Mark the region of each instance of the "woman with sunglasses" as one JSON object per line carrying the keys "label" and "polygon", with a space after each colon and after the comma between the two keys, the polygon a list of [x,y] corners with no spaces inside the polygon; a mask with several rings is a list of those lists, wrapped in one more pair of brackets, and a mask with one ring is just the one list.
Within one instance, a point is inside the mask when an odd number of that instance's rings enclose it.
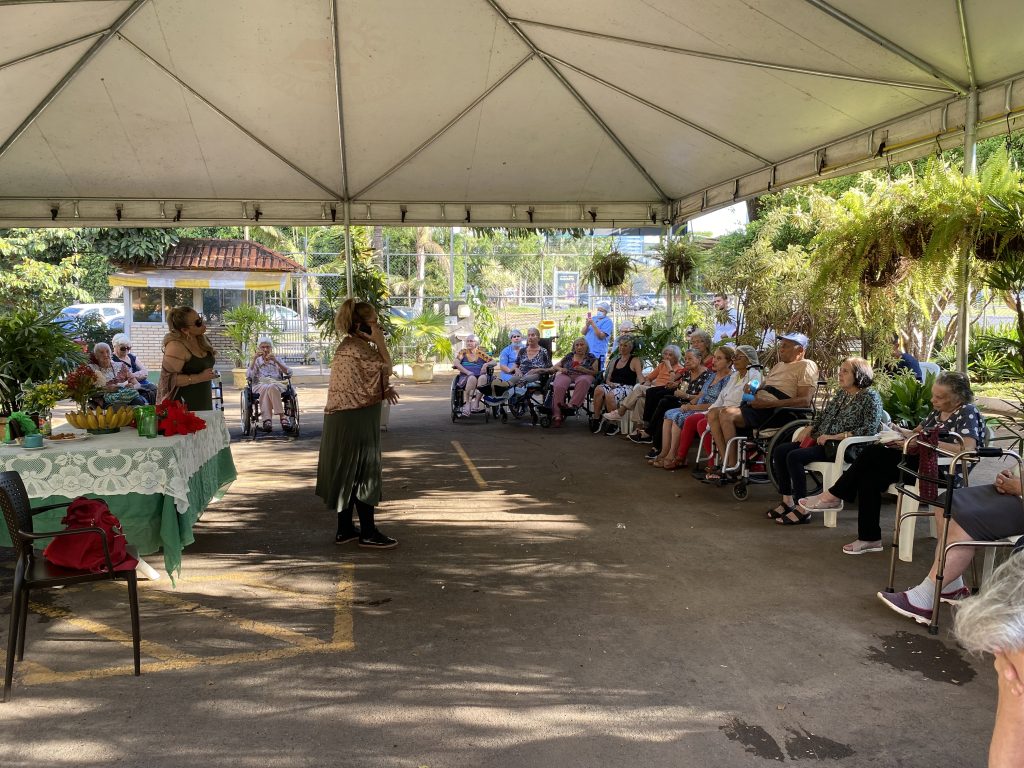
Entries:
{"label": "woman with sunglasses", "polygon": [[163,355],[157,397],[158,403],[167,398],[184,401],[191,411],[213,410],[211,381],[219,375],[214,369],[215,351],[205,334],[207,329],[203,317],[190,307],[181,306],[169,311],[167,320],[169,329],[163,340]]}

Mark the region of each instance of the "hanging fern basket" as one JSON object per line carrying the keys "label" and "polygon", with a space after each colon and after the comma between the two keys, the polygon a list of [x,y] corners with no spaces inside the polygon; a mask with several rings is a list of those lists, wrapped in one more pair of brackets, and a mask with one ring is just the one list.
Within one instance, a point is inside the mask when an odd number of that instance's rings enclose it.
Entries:
{"label": "hanging fern basket", "polygon": [[605,264],[596,265],[594,271],[599,281],[604,288],[609,289],[615,288],[622,285],[625,280],[625,268],[616,264],[604,263]]}
{"label": "hanging fern basket", "polygon": [[1004,237],[1001,243],[997,236],[992,235],[984,237],[977,243],[974,254],[977,259],[987,262],[994,262],[1002,260],[1007,254],[1024,252],[1024,234],[1011,234]]}
{"label": "hanging fern basket", "polygon": [[911,269],[911,260],[899,254],[893,254],[885,258],[882,254],[875,253],[870,255],[867,267],[861,275],[861,284],[871,288],[888,288],[893,286],[905,279]]}

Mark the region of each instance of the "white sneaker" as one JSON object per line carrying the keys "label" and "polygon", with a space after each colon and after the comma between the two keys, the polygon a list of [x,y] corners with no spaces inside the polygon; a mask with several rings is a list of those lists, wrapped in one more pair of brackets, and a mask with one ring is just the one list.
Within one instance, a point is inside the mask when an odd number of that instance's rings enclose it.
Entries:
{"label": "white sneaker", "polygon": [[611,421],[618,421],[622,418],[621,414],[617,411],[610,411],[612,412],[607,412],[603,415],[603,419]]}

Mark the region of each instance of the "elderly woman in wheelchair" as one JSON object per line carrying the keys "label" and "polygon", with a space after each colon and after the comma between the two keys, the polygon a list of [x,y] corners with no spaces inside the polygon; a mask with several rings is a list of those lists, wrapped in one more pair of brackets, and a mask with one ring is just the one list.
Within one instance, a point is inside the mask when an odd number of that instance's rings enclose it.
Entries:
{"label": "elderly woman in wheelchair", "polygon": [[496,363],[492,357],[479,348],[479,339],[474,333],[465,337],[465,347],[456,356],[453,367],[460,372],[453,387],[463,391],[461,415],[467,417],[474,413],[479,413],[485,411],[481,404],[485,388],[488,384],[489,375]]}
{"label": "elderly woman in wheelchair", "polygon": [[286,432],[292,429],[291,417],[287,413],[281,398],[290,386],[289,379],[293,371],[274,354],[271,340],[268,336],[259,338],[257,353],[247,370],[247,377],[251,391],[258,400],[259,406],[259,416],[262,420],[262,429],[266,432],[272,432],[272,420],[275,413],[279,415],[282,428]]}

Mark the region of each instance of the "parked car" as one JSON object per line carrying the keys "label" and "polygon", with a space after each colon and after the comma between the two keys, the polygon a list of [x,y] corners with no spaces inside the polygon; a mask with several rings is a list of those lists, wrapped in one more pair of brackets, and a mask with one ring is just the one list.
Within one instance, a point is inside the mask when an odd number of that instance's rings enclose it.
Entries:
{"label": "parked car", "polygon": [[281,305],[265,305],[260,308],[262,312],[268,316],[278,330],[289,332],[298,332],[303,330],[302,325],[302,319],[298,312],[288,307]]}
{"label": "parked car", "polygon": [[124,308],[123,304],[113,303],[90,303],[86,304],[77,304],[68,306],[62,309],[57,317],[67,319],[76,318],[90,314],[97,315],[100,319],[109,324],[110,320],[121,315],[123,322]]}

